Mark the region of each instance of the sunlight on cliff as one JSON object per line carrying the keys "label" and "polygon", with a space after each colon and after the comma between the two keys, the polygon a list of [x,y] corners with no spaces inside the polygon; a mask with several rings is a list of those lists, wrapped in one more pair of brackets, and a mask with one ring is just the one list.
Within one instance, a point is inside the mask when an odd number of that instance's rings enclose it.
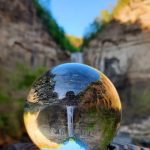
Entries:
{"label": "sunlight on cliff", "polygon": [[[118,13],[114,14],[114,18],[117,20],[118,20],[122,23],[129,23],[134,24],[132,23],[137,23],[141,24],[142,28],[147,29],[149,29],[150,31],[150,1],[148,0],[129,0],[129,2],[124,5],[121,9],[117,10],[117,12]],[[113,10],[115,11],[115,9],[119,9],[117,7]]]}

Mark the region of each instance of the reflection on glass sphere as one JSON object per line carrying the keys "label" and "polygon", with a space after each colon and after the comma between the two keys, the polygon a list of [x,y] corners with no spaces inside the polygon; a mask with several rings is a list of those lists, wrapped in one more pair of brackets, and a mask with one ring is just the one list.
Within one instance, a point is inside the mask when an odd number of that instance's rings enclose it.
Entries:
{"label": "reflection on glass sphere", "polygon": [[[115,88],[108,78],[104,74],[97,70],[93,68],[86,65],[75,63],[68,63],[57,66],[52,69],[48,71],[35,81],[30,91],[25,105],[24,118],[26,128],[29,135],[33,141],[40,149],[55,150],[60,150],[65,144],[66,139],[74,139],[78,144],[84,146],[82,145],[86,144],[89,150],[99,150],[97,149],[105,150],[107,146],[111,141],[115,134],[119,125],[121,116],[121,105],[120,100]],[[77,142],[78,141],[83,141],[81,142]]]}
{"label": "reflection on glass sphere", "polygon": [[71,138],[67,139],[65,142],[64,140],[64,144],[59,147],[59,150],[88,150],[90,149],[86,146],[88,145],[84,145],[86,144],[81,141],[81,140],[73,138]]}

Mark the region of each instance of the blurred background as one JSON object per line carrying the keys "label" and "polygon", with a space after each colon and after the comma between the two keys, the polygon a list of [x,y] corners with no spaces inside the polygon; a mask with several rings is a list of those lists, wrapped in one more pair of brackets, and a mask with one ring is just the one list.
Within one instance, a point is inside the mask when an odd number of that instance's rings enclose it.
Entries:
{"label": "blurred background", "polygon": [[118,140],[125,142],[131,142],[135,144],[150,147],[150,0],[144,0],[77,0],[75,1],[65,0],[0,0],[0,149],[12,143],[25,142],[29,141],[23,122],[23,107],[29,90],[34,80],[41,74],[50,68],[61,63],[68,62],[75,62],[84,63],[94,67],[105,73],[112,81],[115,85],[119,93],[122,102],[123,110],[122,121]]}

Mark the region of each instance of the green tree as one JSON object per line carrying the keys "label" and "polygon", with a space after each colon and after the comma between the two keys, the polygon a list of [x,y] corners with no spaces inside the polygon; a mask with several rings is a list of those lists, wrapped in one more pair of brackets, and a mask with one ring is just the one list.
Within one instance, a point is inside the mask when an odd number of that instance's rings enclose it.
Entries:
{"label": "green tree", "polygon": [[57,43],[60,45],[61,49],[71,51],[71,52],[78,51],[78,48],[76,46],[72,45],[68,38],[67,38],[63,29],[64,28],[59,27],[59,26],[56,21],[53,17],[50,11],[49,9],[49,11],[45,8],[41,6],[38,0],[33,0],[35,6],[37,10],[37,12],[39,16],[42,20],[43,24],[46,26],[49,33],[53,38],[56,42]]}
{"label": "green tree", "polygon": [[129,4],[130,0],[118,0],[117,4],[114,8],[112,12],[112,14],[113,18],[118,15],[119,12],[120,14],[121,9],[127,5]]}
{"label": "green tree", "polygon": [[109,12],[108,10],[102,10],[101,13],[101,19],[103,23],[109,23],[111,21],[112,17],[112,16]]}

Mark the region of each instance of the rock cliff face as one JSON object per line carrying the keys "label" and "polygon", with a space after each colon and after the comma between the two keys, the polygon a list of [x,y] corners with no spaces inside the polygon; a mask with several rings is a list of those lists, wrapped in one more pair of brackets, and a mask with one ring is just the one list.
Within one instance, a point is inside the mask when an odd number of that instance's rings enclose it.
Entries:
{"label": "rock cliff face", "polygon": [[[150,0],[130,0],[128,5],[127,5],[118,13],[121,15],[117,15],[114,20],[107,24],[102,32],[99,33],[95,38],[91,40],[88,46],[84,48],[84,59],[86,63],[95,67],[101,70],[106,73],[109,78],[114,82],[120,93],[121,98],[123,102],[124,113],[123,116],[127,122],[132,119],[137,117],[149,116],[148,110],[150,107],[147,107],[148,103],[150,102],[148,97],[150,96],[149,92],[150,88],[149,86],[150,80],[150,29],[149,31],[150,23],[150,18],[149,20],[150,12]],[[127,108],[130,111],[126,111]],[[136,110],[140,110],[137,112]]]}
{"label": "rock cliff face", "polygon": [[37,13],[33,5],[31,0],[1,0],[0,5],[0,29],[1,33],[0,40],[0,63],[10,66],[14,65],[16,63],[23,63],[28,65],[32,67],[35,67],[39,65],[42,65],[50,67],[59,63],[62,62],[66,61],[69,57],[69,55],[64,52],[60,50],[59,46],[48,33],[46,27],[43,26],[40,19],[37,15]]}
{"label": "rock cliff face", "polygon": [[150,33],[148,30],[144,30],[137,24],[120,24],[120,23],[116,21],[112,21],[111,23],[106,26],[104,31],[100,33],[97,37],[90,42],[88,47],[84,49],[85,62],[105,72],[108,76],[113,78],[113,79],[115,83],[115,74],[119,77],[123,75],[128,75],[129,78],[136,79],[141,79],[150,78],[150,65],[149,61],[150,55]]}

